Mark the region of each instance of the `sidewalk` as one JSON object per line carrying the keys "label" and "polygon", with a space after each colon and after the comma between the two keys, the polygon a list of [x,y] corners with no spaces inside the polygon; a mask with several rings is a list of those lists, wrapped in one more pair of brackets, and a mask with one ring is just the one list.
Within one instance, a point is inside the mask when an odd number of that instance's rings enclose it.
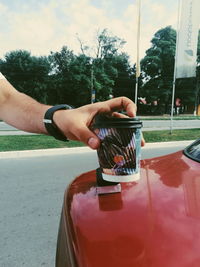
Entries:
{"label": "sidewalk", "polygon": [[[93,150],[88,147],[77,147],[75,148],[62,148],[46,149],[17,151],[0,152],[0,159],[17,158],[37,157],[42,156],[64,155],[69,154],[73,154],[92,153],[96,153],[96,150]],[[170,142],[150,143],[146,143],[142,150],[149,149],[157,148],[174,147],[182,146],[185,147],[194,142],[194,140],[190,140],[188,141],[176,141]]]}

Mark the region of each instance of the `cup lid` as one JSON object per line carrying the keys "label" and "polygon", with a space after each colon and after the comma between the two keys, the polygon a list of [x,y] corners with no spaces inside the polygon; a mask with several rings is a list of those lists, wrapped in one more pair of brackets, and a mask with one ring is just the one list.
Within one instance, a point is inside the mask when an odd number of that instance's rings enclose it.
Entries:
{"label": "cup lid", "polygon": [[103,114],[97,114],[99,115],[95,116],[93,127],[96,128],[140,128],[142,127],[142,123],[138,117],[134,117],[120,118],[110,116]]}

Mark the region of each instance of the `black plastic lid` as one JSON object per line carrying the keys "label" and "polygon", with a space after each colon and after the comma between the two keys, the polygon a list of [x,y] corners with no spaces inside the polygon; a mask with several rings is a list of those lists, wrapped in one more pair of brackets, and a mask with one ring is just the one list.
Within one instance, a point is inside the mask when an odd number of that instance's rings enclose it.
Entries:
{"label": "black plastic lid", "polygon": [[94,120],[93,128],[140,128],[142,127],[142,123],[139,118],[135,117],[120,118],[108,116],[100,114],[95,117],[95,122]]}

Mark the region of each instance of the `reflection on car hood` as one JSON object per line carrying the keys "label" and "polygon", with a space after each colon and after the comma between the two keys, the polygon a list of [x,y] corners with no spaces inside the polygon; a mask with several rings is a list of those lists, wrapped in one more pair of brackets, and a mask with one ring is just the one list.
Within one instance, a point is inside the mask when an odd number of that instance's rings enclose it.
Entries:
{"label": "reflection on car hood", "polygon": [[74,253],[78,266],[105,267],[115,266],[116,267],[133,267],[137,266],[144,267],[170,267],[174,266],[189,267],[200,267],[200,254],[199,254],[200,242],[200,164],[184,156],[182,152],[178,152],[173,154],[148,160],[141,161],[141,178],[139,181],[130,183],[122,183],[122,192],[120,193],[97,196],[96,191],[95,171],[88,172],[76,178],[65,195],[65,202],[63,208],[63,213],[69,223],[68,228]]}

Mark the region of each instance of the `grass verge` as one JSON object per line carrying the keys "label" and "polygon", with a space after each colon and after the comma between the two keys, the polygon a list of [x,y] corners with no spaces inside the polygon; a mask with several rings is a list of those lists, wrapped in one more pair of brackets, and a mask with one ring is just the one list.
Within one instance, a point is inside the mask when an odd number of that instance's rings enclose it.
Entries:
{"label": "grass verge", "polygon": [[[19,135],[13,136],[0,136],[0,152],[7,151],[29,150],[40,149],[56,148],[73,147],[77,147],[84,146],[83,143],[77,141],[63,142],[55,140],[53,137],[41,135]],[[173,141],[194,140],[200,138],[200,129],[186,129],[184,130],[173,130],[172,134],[169,133],[169,130],[155,131],[149,131],[143,132],[144,137],[146,142],[160,142]]]}
{"label": "grass verge", "polygon": [[169,130],[153,131],[149,131],[143,132],[143,135],[146,142],[160,142],[175,141],[194,140],[200,138],[200,131],[199,127],[198,129],[191,129],[173,130],[171,135]]}
{"label": "grass verge", "polygon": [[[142,119],[140,120],[171,120],[170,116],[145,116],[143,117],[142,115],[141,117],[139,116],[138,117]],[[200,120],[200,116],[175,116],[174,115],[173,120]]]}
{"label": "grass verge", "polygon": [[76,141],[64,142],[59,141],[50,136],[40,135],[9,135],[7,136],[0,136],[0,152],[7,151],[29,150],[41,149],[56,148],[73,147],[77,147],[84,146],[84,144],[80,142]]}

